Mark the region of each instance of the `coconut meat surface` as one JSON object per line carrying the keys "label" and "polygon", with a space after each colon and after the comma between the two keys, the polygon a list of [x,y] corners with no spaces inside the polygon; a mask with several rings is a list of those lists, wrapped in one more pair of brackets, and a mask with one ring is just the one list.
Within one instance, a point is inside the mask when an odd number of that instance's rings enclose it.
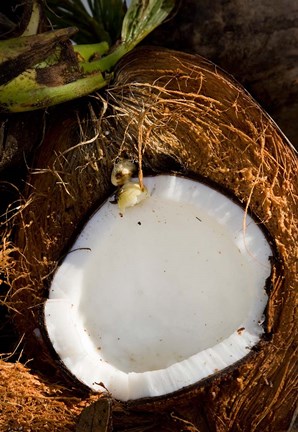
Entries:
{"label": "coconut meat surface", "polygon": [[231,365],[245,356],[261,337],[263,314],[268,299],[265,290],[266,279],[270,276],[271,268],[269,260],[272,251],[261,229],[243,209],[221,193],[199,182],[175,176],[160,175],[143,179],[151,196],[121,215],[118,206],[109,201],[105,202],[86,224],[54,276],[45,308],[45,325],[52,344],[65,366],[81,381],[94,390],[102,390],[101,383],[118,399],[125,400],[164,395],[195,383]]}

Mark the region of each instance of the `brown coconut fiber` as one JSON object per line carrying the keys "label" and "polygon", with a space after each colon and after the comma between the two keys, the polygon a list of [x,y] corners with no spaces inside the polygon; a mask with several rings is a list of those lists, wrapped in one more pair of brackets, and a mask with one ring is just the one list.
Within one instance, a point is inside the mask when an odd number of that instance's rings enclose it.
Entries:
{"label": "brown coconut fiber", "polygon": [[[238,364],[198,384],[166,397],[122,403],[116,401],[109,395],[103,398],[110,401],[97,429],[80,419],[79,431],[129,431],[270,432],[287,432],[291,426],[297,402],[297,325],[295,311],[297,283],[297,191],[297,153],[274,123],[250,96],[230,77],[211,63],[200,57],[157,48],[139,48],[124,58],[118,66],[113,83],[105,92],[49,110],[45,120],[43,140],[35,155],[22,196],[22,205],[16,216],[5,225],[8,235],[4,236],[2,254],[4,271],[10,288],[5,300],[20,336],[24,354],[30,360],[26,367],[19,363],[1,362],[0,424],[3,431],[75,431],[79,413],[102,395],[92,395],[62,369],[46,339],[42,322],[42,310],[53,272],[89,215],[113,192],[110,177],[114,161],[120,156],[136,160],[142,174],[175,173],[215,184],[240,201],[246,210],[255,215],[266,229],[274,250],[264,337],[253,352]],[[89,411],[87,417],[95,418],[94,412]]]}

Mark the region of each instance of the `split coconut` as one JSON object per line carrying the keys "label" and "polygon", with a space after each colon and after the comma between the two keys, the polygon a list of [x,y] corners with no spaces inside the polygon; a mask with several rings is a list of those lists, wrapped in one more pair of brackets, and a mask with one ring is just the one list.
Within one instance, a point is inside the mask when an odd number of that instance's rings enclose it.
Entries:
{"label": "split coconut", "polygon": [[[7,272],[11,287],[7,302],[15,310],[14,320],[20,332],[25,334],[27,353],[35,358],[35,368],[46,370],[79,394],[88,389],[110,392],[112,398],[126,400],[111,413],[116,430],[124,429],[133,412],[150,412],[155,419],[153,430],[181,430],[182,424],[177,419],[184,419],[201,431],[259,431],[286,430],[292,419],[296,401],[293,347],[297,336],[294,316],[297,240],[297,154],[273,122],[241,87],[211,63],[199,57],[161,49],[139,48],[126,57],[116,70],[113,86],[97,97],[53,109],[46,125],[43,143],[36,154],[33,169],[27,181],[24,204],[17,223],[15,242],[18,251],[14,265]],[[120,158],[136,161],[144,176],[143,182],[148,190],[148,197],[125,211],[110,202],[115,189],[110,180],[115,161]]]}
{"label": "split coconut", "polygon": [[245,357],[258,342],[263,333],[264,313],[268,298],[265,291],[266,281],[271,271],[270,258],[272,251],[261,229],[241,207],[219,192],[201,183],[175,176],[158,176],[144,179],[150,196],[138,204],[121,213],[118,207],[109,200],[91,217],[54,275],[45,307],[45,324],[52,344],[68,370],[78,379],[95,391],[107,389],[114,398],[125,400],[167,395],[195,383],[228,367]]}

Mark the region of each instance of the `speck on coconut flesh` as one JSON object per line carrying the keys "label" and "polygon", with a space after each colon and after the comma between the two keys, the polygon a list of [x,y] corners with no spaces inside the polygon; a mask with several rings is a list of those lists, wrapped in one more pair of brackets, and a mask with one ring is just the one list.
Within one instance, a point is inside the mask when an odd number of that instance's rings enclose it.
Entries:
{"label": "speck on coconut flesh", "polygon": [[78,380],[96,391],[109,391],[113,397],[123,401],[166,395],[186,387],[223,370],[245,357],[261,338],[264,331],[262,324],[268,297],[264,288],[271,271],[270,258],[272,250],[260,226],[237,204],[224,194],[203,183],[174,175],[159,175],[145,178],[146,194],[131,206],[124,206],[124,212],[108,199],[88,221],[53,277],[48,299],[45,305],[45,323],[49,338],[55,350],[66,367]]}

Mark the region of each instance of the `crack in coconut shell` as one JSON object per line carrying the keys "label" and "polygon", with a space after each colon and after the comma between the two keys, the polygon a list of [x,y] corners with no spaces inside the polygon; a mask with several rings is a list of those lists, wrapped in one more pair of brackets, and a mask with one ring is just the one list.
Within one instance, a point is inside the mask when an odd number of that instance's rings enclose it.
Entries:
{"label": "crack in coconut shell", "polygon": [[[25,333],[27,354],[35,358],[35,367],[45,371],[52,359],[42,341],[34,338],[33,332],[39,325],[37,308],[45,300],[49,282],[48,277],[53,271],[85,219],[93,212],[94,208],[111,194],[110,175],[114,160],[124,152],[133,160],[139,160],[141,140],[142,165],[145,173],[160,173],[180,170],[184,175],[205,178],[230,191],[261,221],[275,241],[280,263],[273,264],[272,286],[266,315],[268,329],[271,333],[271,341],[262,340],[253,354],[242,363],[208,382],[167,399],[120,404],[122,408],[112,414],[116,430],[123,430],[135,413],[150,412],[158,422],[158,431],[181,430],[181,423],[169,419],[170,413],[191,423],[201,431],[232,431],[240,428],[244,432],[286,430],[291,422],[296,402],[295,347],[297,336],[294,315],[295,289],[297,285],[296,267],[297,253],[297,155],[273,122],[241,87],[219,69],[200,57],[164,50],[141,48],[128,55],[116,70],[114,85],[87,109],[82,100],[74,107],[57,107],[51,114],[42,145],[35,159],[33,173],[29,176],[24,196],[30,200],[15,221],[16,228],[15,245],[19,252],[12,253],[16,261],[14,267],[9,269],[10,293],[5,303],[15,310],[14,320],[21,334]],[[59,430],[68,430],[61,422]],[[53,382],[51,393],[57,388]]]}

